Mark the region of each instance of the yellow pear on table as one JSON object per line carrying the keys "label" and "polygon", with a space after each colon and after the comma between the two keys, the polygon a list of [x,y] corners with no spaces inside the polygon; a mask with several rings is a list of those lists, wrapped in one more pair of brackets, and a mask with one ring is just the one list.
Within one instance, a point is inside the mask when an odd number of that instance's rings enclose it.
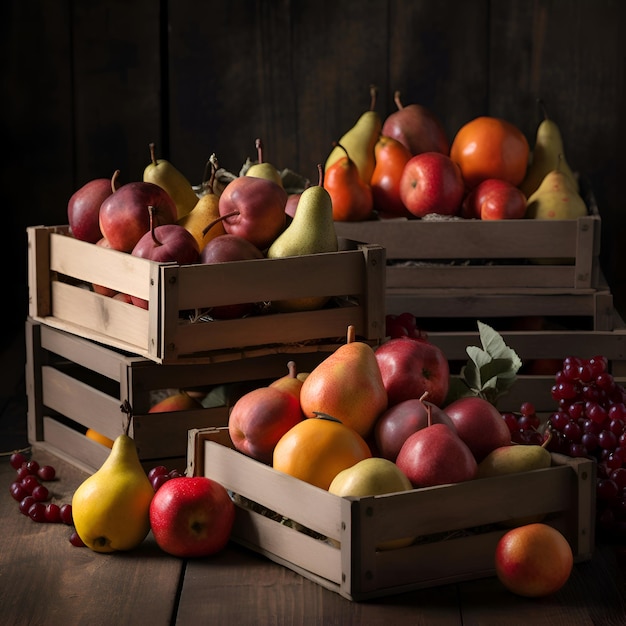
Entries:
{"label": "yellow pear on table", "polygon": [[72,498],[72,513],[74,525],[77,533],[85,545],[95,551],[104,553],[130,550],[142,543],[150,530],[149,509],[154,490],[140,462],[134,440],[125,433],[115,439],[109,455],[100,468],[79,485]]}
{"label": "yellow pear on table", "polygon": [[560,160],[553,170],[546,175],[537,189],[528,199],[526,214],[527,218],[536,219],[557,220],[575,219],[588,215],[588,209],[583,199],[571,182],[569,177],[560,169]]}
{"label": "yellow pear on table", "polygon": [[559,169],[570,181],[574,189],[578,192],[579,188],[578,180],[566,160],[561,132],[558,126],[553,120],[549,119],[541,101],[544,114],[544,118],[537,128],[535,143],[532,153],[532,159],[524,179],[519,187],[528,199],[536,191],[546,175],[555,168],[555,164],[559,162]]}
{"label": "yellow pear on table", "polygon": [[[219,208],[219,197],[214,191],[214,183],[217,170],[217,161],[214,153],[209,160],[209,165],[211,169],[211,173],[208,181],[204,181],[202,185],[202,191],[193,209],[187,214],[177,220],[177,223],[182,226],[191,233],[198,244],[200,252],[205,247],[207,243],[216,237],[225,234],[225,230],[222,221],[215,221],[220,217]],[[212,224],[211,228],[207,229],[208,224]]]}
{"label": "yellow pear on table", "polygon": [[258,162],[251,165],[246,171],[245,175],[270,180],[283,187],[283,183],[282,178],[275,166],[270,163],[264,161],[263,156],[263,147],[261,139],[257,138],[255,141],[255,146],[257,150]]}
{"label": "yellow pear on table", "polygon": [[375,146],[379,138],[382,127],[382,120],[375,108],[377,89],[371,85],[370,90],[371,100],[370,109],[362,114],[353,127],[344,134],[337,143],[345,147],[345,151],[336,145],[330,153],[325,163],[324,171],[328,170],[335,162],[345,157],[346,151],[357,166],[361,180],[369,186],[375,166]]}
{"label": "yellow pear on table", "polygon": [[151,182],[161,187],[170,195],[176,206],[178,219],[189,213],[194,207],[198,201],[198,197],[188,179],[173,165],[168,161],[164,159],[157,159],[155,152],[155,143],[149,143],[151,162],[144,168],[143,178],[144,182]]}

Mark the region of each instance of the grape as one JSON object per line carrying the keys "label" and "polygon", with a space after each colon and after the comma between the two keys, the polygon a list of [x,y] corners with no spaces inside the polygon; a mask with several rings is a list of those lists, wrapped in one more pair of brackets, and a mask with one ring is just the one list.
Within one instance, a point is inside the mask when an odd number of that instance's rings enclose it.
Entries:
{"label": "grape", "polygon": [[39,484],[33,489],[32,494],[33,498],[38,502],[46,502],[49,498],[49,493],[48,489],[44,486]]}
{"label": "grape", "polygon": [[518,430],[517,418],[515,414],[511,412],[504,412],[502,416],[510,431],[512,434],[516,430]]}
{"label": "grape", "polygon": [[574,399],[578,396],[579,392],[579,387],[574,383],[570,381],[566,380],[567,381],[560,382],[554,385],[551,390],[552,396],[555,400],[562,400]]}
{"label": "grape", "polygon": [[153,488],[155,492],[166,482],[170,479],[169,474],[158,474],[152,478],[151,483]]}
{"label": "grape", "polygon": [[22,479],[21,483],[23,487],[27,492],[28,494],[32,494],[33,490],[40,485],[39,481],[38,481],[37,477],[29,474]]}
{"label": "grape", "polygon": [[178,478],[182,476],[182,475],[179,470],[175,469],[172,469],[168,474],[169,478]]}
{"label": "grape", "polygon": [[45,512],[46,505],[41,502],[35,502],[28,508],[28,515],[33,521],[38,522],[47,522]]}
{"label": "grape", "polygon": [[10,457],[10,464],[13,469],[18,470],[23,464],[27,462],[26,457],[20,452],[14,452]]}
{"label": "grape", "polygon": [[54,479],[56,474],[56,471],[54,467],[50,465],[47,465],[40,467],[37,473],[38,477],[42,480],[46,481],[50,481]]}
{"label": "grape", "polygon": [[596,377],[600,374],[606,371],[608,367],[608,361],[606,357],[602,356],[595,356],[588,359],[588,364],[591,369],[593,373]]}
{"label": "grape", "polygon": [[520,408],[520,412],[522,416],[526,416],[529,417],[531,416],[535,416],[536,412],[535,407],[531,402],[526,401],[521,404]]}
{"label": "grape", "polygon": [[151,482],[155,476],[161,475],[164,475],[168,473],[168,468],[162,465],[161,465],[153,467],[149,472],[148,474],[148,478]]}
{"label": "grape", "polygon": [[74,547],[85,547],[85,544],[80,537],[76,531],[74,530],[70,536],[69,541]]}
{"label": "grape", "polygon": [[10,492],[12,496],[16,501],[20,501],[29,495],[21,484],[21,482],[13,482],[10,486]]}
{"label": "grape", "polygon": [[597,435],[591,432],[584,432],[581,438],[581,443],[586,449],[588,453],[593,453],[598,446],[598,442]]}
{"label": "grape", "polygon": [[33,495],[28,495],[21,500],[19,504],[19,511],[25,515],[28,515],[28,511],[31,505],[35,503],[35,499],[31,496]]}
{"label": "grape", "polygon": [[550,419],[550,422],[554,429],[558,431],[562,431],[565,426],[571,421],[568,415],[560,411],[553,414]]}
{"label": "grape", "polygon": [[39,470],[39,463],[36,461],[31,459],[31,460],[26,462],[26,466],[29,472],[32,474],[36,475],[38,470]]}
{"label": "grape", "polygon": [[621,467],[614,470],[610,475],[610,479],[617,484],[618,488],[622,490],[626,489],[626,468]]}
{"label": "grape", "polygon": [[72,504],[63,504],[60,508],[60,514],[62,522],[68,525],[73,525],[72,510]]}
{"label": "grape", "polygon": [[31,475],[30,471],[28,468],[26,463],[23,463],[17,470],[17,475],[18,479],[22,480],[23,479],[27,476]]}
{"label": "grape", "polygon": [[594,402],[588,402],[585,408],[585,412],[588,418],[599,424],[603,424],[607,419],[607,413],[606,409],[598,403]]}
{"label": "grape", "polygon": [[582,429],[576,421],[570,420],[562,429],[563,434],[572,442],[577,443],[580,441],[582,434]]}
{"label": "grape", "polygon": [[57,504],[53,503],[48,503],[45,508],[45,513],[46,521],[50,523],[59,523],[63,520],[61,520],[60,508]]}
{"label": "grape", "polygon": [[600,500],[610,500],[617,497],[619,493],[619,490],[617,484],[609,478],[603,478],[598,481],[596,488],[596,494]]}

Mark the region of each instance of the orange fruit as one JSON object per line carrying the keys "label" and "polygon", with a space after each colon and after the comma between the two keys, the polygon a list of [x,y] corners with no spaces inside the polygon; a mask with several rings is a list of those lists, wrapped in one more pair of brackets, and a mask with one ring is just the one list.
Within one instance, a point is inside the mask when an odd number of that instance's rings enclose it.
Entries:
{"label": "orange fruit", "polygon": [[113,445],[113,440],[90,428],[88,428],[85,434],[86,437],[111,449]]}
{"label": "orange fruit", "polygon": [[354,430],[335,419],[326,417],[314,417],[302,421],[294,426],[282,436],[274,448],[273,459],[273,468],[316,486],[327,490],[335,476],[341,471],[353,466],[358,462],[372,456],[370,449],[364,439]]}
{"label": "orange fruit", "polygon": [[487,116],[480,116],[466,123],[457,133],[453,140],[450,151],[450,157],[459,164],[467,187],[471,190],[484,180],[491,178],[505,180],[516,186],[520,184],[524,178],[527,170],[530,149],[527,139],[518,127],[503,119]]}

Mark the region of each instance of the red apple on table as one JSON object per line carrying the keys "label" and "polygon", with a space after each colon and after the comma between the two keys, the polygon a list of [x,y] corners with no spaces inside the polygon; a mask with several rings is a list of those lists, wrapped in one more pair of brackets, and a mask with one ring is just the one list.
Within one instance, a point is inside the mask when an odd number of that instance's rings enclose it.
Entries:
{"label": "red apple on table", "polygon": [[487,400],[477,396],[461,397],[444,407],[444,411],[453,422],[459,436],[468,446],[479,464],[492,450],[500,447],[511,445],[511,436],[510,431],[499,410]]}
{"label": "red apple on table", "polygon": [[426,339],[400,336],[389,340],[376,348],[375,354],[387,393],[389,407],[405,400],[419,398],[426,392],[428,401],[438,406],[442,405],[446,398],[449,386],[450,373],[448,361],[441,349]]}
{"label": "red apple on table", "polygon": [[91,243],[95,243],[102,238],[99,222],[99,216],[100,208],[104,200],[113,193],[112,180],[104,178],[98,178],[88,182],[81,187],[70,197],[67,208],[68,222],[73,236],[77,239]]}
{"label": "red apple on table", "polygon": [[103,235],[108,241],[111,248],[130,253],[143,235],[150,230],[150,206],[154,207],[154,213],[155,225],[174,224],[177,219],[177,210],[174,202],[164,189],[150,182],[137,181],[122,185],[103,202],[100,209],[99,218],[100,229]]}
{"label": "red apple on table", "polygon": [[465,186],[459,165],[446,155],[436,152],[424,152],[413,157],[405,164],[400,183],[400,198],[410,213],[417,217],[423,217],[429,214],[454,215],[459,214],[465,190]]}
{"label": "red apple on table", "polygon": [[527,200],[525,195],[519,188],[504,180],[491,178],[483,181],[464,198],[462,213],[463,217],[487,220],[516,219],[523,219],[526,212]]}
{"label": "red apple on table", "polygon": [[406,400],[388,408],[376,421],[374,429],[374,435],[376,446],[380,456],[395,462],[400,449],[409,436],[415,432],[435,423],[442,423],[455,430],[454,424],[442,409],[424,399],[413,398]]}
{"label": "red apple on table", "polygon": [[241,396],[233,406],[229,415],[228,426],[230,437],[236,449],[245,454],[257,460],[267,464],[271,464],[275,446],[285,433],[304,419],[299,400],[291,393],[278,387],[267,386],[255,389]]}
{"label": "red apple on table", "polygon": [[557,529],[542,523],[531,523],[508,531],[499,541],[496,547],[495,564],[497,577],[504,586],[515,594],[528,597],[543,597],[553,594],[563,587],[569,578],[573,565],[573,555],[571,547],[566,539]]}
{"label": "red apple on table", "polygon": [[160,548],[171,555],[179,557],[200,557],[213,555],[223,549],[230,538],[235,515],[235,506],[227,491],[221,484],[206,477],[183,477],[167,480],[156,492],[151,502],[149,513],[151,529],[155,539]]}

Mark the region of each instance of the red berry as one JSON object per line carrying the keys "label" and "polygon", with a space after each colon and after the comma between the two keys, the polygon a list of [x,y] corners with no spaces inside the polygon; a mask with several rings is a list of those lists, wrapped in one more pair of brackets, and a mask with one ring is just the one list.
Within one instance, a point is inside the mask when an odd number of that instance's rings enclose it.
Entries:
{"label": "red berry", "polygon": [[35,499],[30,495],[28,495],[20,501],[19,508],[20,512],[24,514],[24,515],[28,515],[28,511],[30,507],[34,502],[35,504]]}
{"label": "red berry", "polygon": [[50,465],[46,465],[39,468],[37,474],[41,480],[47,481],[51,481],[55,478],[56,472],[54,467]]}
{"label": "red berry", "polygon": [[20,452],[14,452],[10,457],[10,464],[14,470],[18,470],[27,460],[25,456]]}
{"label": "red berry", "polygon": [[46,506],[41,502],[34,502],[30,507],[28,511],[28,515],[33,521],[38,522],[47,522],[45,512]]}
{"label": "red berry", "polygon": [[72,513],[72,504],[63,504],[60,508],[61,521],[66,524],[70,526],[73,522]]}
{"label": "red berry", "polygon": [[32,490],[32,495],[36,501],[41,502],[46,502],[49,498],[49,493],[48,489],[44,486],[39,484]]}
{"label": "red berry", "polygon": [[162,465],[161,465],[153,467],[149,472],[148,474],[148,478],[151,482],[155,476],[161,475],[164,475],[168,473],[168,468]]}
{"label": "red berry", "polygon": [[36,475],[39,468],[40,467],[38,462],[34,460],[31,460],[26,463],[26,466],[30,473]]}
{"label": "red berry", "polygon": [[76,531],[73,531],[71,535],[70,534],[69,542],[75,547],[85,547],[84,543]]}
{"label": "red berry", "polygon": [[28,475],[22,479],[21,483],[23,487],[27,492],[28,494],[32,494],[33,490],[40,484],[36,476],[32,475]]}
{"label": "red berry", "polygon": [[60,508],[57,504],[53,503],[48,503],[45,508],[45,513],[46,521],[50,523],[60,523],[61,521]]}

